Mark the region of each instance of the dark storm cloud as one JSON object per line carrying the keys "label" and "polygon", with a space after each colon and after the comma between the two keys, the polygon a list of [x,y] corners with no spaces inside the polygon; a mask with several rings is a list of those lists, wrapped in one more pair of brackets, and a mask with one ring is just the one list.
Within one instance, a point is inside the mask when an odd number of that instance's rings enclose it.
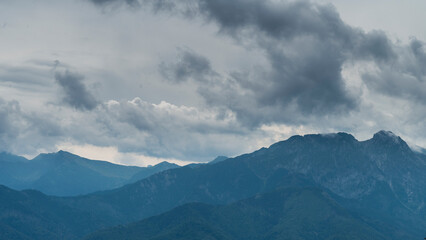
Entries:
{"label": "dark storm cloud", "polygon": [[[218,23],[222,31],[242,40],[245,40],[241,37],[248,37],[253,38],[253,32],[257,36],[265,36],[282,41],[287,41],[302,37],[310,37],[315,39],[329,42],[334,45],[338,45],[340,50],[345,53],[351,52],[361,58],[368,57],[373,57],[377,59],[388,59],[393,56],[392,44],[384,33],[380,31],[373,31],[367,34],[359,29],[353,28],[342,21],[335,8],[331,5],[319,5],[306,1],[282,2],[278,3],[269,1],[247,0],[235,0],[231,1],[221,0],[199,0],[199,5],[200,12],[210,20]],[[246,31],[250,29],[254,31]]]}
{"label": "dark storm cloud", "polygon": [[[275,106],[285,114],[286,109],[296,108],[303,114],[314,115],[341,114],[356,109],[358,104],[356,97],[347,90],[342,74],[343,64],[349,60],[373,59],[374,61],[387,62],[394,56],[392,44],[383,32],[377,31],[367,33],[349,26],[342,21],[332,5],[318,5],[305,1],[274,3],[270,1],[238,0],[233,1],[215,0],[199,0],[199,11],[210,20],[218,23],[222,33],[228,34],[243,44],[254,42],[259,48],[263,49],[270,63],[271,70],[261,73],[250,74],[256,78],[237,79],[240,87],[253,93],[257,107],[268,108]],[[284,120],[285,116],[277,116],[270,120],[275,121]],[[261,116],[262,121],[268,120]]]}
{"label": "dark storm cloud", "polygon": [[355,59],[366,60],[370,59],[379,62],[387,62],[391,60],[396,57],[396,55],[393,44],[384,32],[375,30],[368,33],[364,33],[359,30],[353,30],[358,33],[355,40],[352,44],[354,44],[354,48],[352,49],[352,53]]}
{"label": "dark storm cloud", "polygon": [[[342,116],[359,109],[360,100],[355,91],[349,90],[342,73],[345,64],[354,65],[365,62],[378,68],[377,72],[365,73],[362,77],[369,87],[386,95],[420,99],[424,99],[423,82],[425,75],[425,52],[422,42],[415,40],[408,46],[392,42],[384,32],[380,31],[367,32],[350,26],[343,22],[333,5],[321,5],[306,1],[287,1],[231,0],[201,0],[171,1],[163,0],[155,10],[178,14],[185,17],[200,17],[206,21],[215,23],[219,28],[219,33],[230,37],[249,50],[254,47],[262,52],[268,61],[268,65],[222,75],[221,80],[217,76],[207,84],[200,83],[198,92],[204,97],[206,103],[219,109],[229,109],[236,113],[238,119],[248,125],[255,127],[265,123],[282,122],[288,123],[330,116]],[[195,75],[197,68],[183,64],[178,60],[164,75],[176,82],[181,82]],[[142,6],[152,5],[157,1],[139,1]]]}
{"label": "dark storm cloud", "polygon": [[369,87],[383,94],[394,97],[400,97],[413,100],[417,103],[426,104],[426,48],[425,43],[413,38],[407,46],[400,46],[397,50],[399,54],[388,64],[379,64],[379,67],[377,71],[364,73],[363,78]]}
{"label": "dark storm cloud", "polygon": [[65,72],[61,73],[59,72],[55,73],[55,78],[56,82],[60,85],[62,89],[64,94],[63,101],[69,105],[77,109],[82,110],[91,110],[95,108],[98,104],[98,102],[94,96],[89,92],[83,82],[84,78],[83,76],[66,70]]}
{"label": "dark storm cloud", "polygon": [[298,46],[294,46],[299,52],[297,57],[288,57],[282,52],[274,47],[268,49],[268,54],[273,70],[269,73],[270,85],[261,89],[258,95],[258,103],[265,105],[275,105],[284,106],[293,103],[304,113],[311,114],[324,114],[354,109],[356,105],[356,100],[346,91],[341,72],[343,61],[342,53],[336,50],[333,45],[315,40],[308,40],[316,48],[311,51],[303,51],[307,46],[298,48]]}
{"label": "dark storm cloud", "polygon": [[159,67],[159,71],[163,77],[171,82],[180,83],[188,80],[205,81],[207,76],[208,77],[212,76],[217,74],[212,70],[211,65],[208,59],[196,53],[189,49],[179,49],[178,54],[176,61],[170,62],[162,62]]}
{"label": "dark storm cloud", "polygon": [[[198,13],[210,21],[216,22],[220,28],[220,32],[231,36],[243,45],[255,45],[262,49],[270,64],[270,69],[252,70],[258,72],[232,74],[232,83],[219,83],[223,85],[215,88],[203,88],[199,91],[210,105],[224,105],[236,112],[238,117],[253,126],[263,122],[279,121],[288,121],[289,109],[297,109],[304,114],[311,115],[339,114],[357,108],[357,99],[347,91],[341,74],[342,66],[346,59],[354,53],[363,57],[368,54],[375,58],[383,58],[387,57],[386,53],[380,52],[376,54],[367,52],[368,47],[372,47],[381,39],[374,36],[370,37],[357,30],[351,28],[342,22],[332,6],[320,6],[307,2],[273,3],[266,1],[245,1],[199,0],[197,4]],[[370,43],[355,43],[360,38],[366,39]],[[270,108],[275,108],[276,113],[265,116],[265,112],[274,111]],[[362,51],[353,51],[357,44]],[[249,108],[255,108],[259,114],[253,113]],[[175,75],[176,82],[183,79]]]}

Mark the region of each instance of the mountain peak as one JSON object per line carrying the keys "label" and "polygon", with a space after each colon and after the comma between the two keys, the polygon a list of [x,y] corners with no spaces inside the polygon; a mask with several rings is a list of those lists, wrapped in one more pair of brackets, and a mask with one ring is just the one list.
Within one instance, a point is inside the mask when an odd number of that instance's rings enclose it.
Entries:
{"label": "mountain peak", "polygon": [[177,165],[176,164],[165,161],[163,161],[155,165],[150,165],[150,167],[164,167],[179,166]]}
{"label": "mountain peak", "polygon": [[337,133],[333,133],[323,134],[319,134],[323,137],[330,138],[337,138],[341,140],[356,141],[355,137],[352,135],[348,133],[343,132],[339,132]]}
{"label": "mountain peak", "polygon": [[61,150],[57,151],[59,152],[46,153],[42,153],[40,154],[32,160],[35,160],[48,159],[53,160],[60,160],[62,161],[76,159],[83,158],[79,156],[69,152]]}
{"label": "mountain peak", "polygon": [[52,154],[59,155],[76,155],[69,152],[63,150],[59,150],[58,152]]}
{"label": "mountain peak", "polygon": [[373,135],[373,137],[371,140],[372,142],[377,143],[394,146],[398,146],[403,148],[406,149],[410,149],[408,145],[403,139],[392,132],[390,131],[381,130]]}
{"label": "mountain peak", "polygon": [[387,141],[391,142],[398,143],[404,142],[401,138],[393,133],[394,132],[382,130],[374,134],[372,139],[374,140],[383,141]]}
{"label": "mountain peak", "polygon": [[50,153],[47,155],[49,155],[56,158],[64,160],[69,159],[80,159],[91,160],[86,158],[85,158],[73,153],[67,151],[61,150],[57,151],[59,152],[54,153]]}
{"label": "mountain peak", "polygon": [[333,133],[313,134],[307,134],[303,136],[296,135],[289,138],[290,141],[295,141],[306,140],[322,142],[323,141],[337,141],[350,142],[357,141],[353,135],[343,132],[339,132],[337,133]]}
{"label": "mountain peak", "polygon": [[376,137],[383,137],[396,139],[394,138],[400,138],[391,131],[383,130],[381,130],[379,131],[378,132],[374,134],[373,138]]}
{"label": "mountain peak", "polygon": [[24,157],[19,156],[6,152],[0,152],[0,161],[15,162],[24,162],[28,160]]}

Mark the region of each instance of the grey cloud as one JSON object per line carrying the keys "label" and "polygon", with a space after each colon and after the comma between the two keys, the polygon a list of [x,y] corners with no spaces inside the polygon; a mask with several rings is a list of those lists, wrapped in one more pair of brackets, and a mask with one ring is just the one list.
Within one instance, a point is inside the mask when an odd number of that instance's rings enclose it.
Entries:
{"label": "grey cloud", "polygon": [[159,104],[154,104],[143,101],[139,98],[136,98],[131,101],[117,103],[106,107],[110,116],[113,116],[122,122],[125,122],[134,127],[140,131],[148,132],[165,130],[165,133],[179,129],[185,131],[192,131],[200,133],[227,133],[238,134],[242,133],[236,126],[230,115],[226,113],[219,113],[215,111],[203,111],[196,108],[184,106],[177,106],[166,102],[162,102]]}
{"label": "grey cloud", "polygon": [[[285,47],[291,47],[298,52],[296,56],[288,56],[277,48],[272,46],[268,46],[268,55],[273,69],[268,76],[270,80],[270,85],[266,88],[260,88],[258,96],[258,102],[263,105],[274,105],[285,106],[293,102],[304,114],[320,114],[338,113],[341,111],[353,110],[356,106],[355,98],[348,93],[341,75],[341,70],[344,59],[341,52],[335,49],[334,45],[322,42],[319,40],[307,39],[308,43],[300,44],[300,39],[297,44],[291,43]],[[308,46],[314,46],[314,50],[313,48]]]}
{"label": "grey cloud", "polygon": [[20,125],[22,121],[20,117],[20,111],[21,113],[20,107],[18,102],[12,101],[8,102],[0,98],[0,150],[8,150],[10,143],[10,139],[16,138],[19,135]]}
{"label": "grey cloud", "polygon": [[352,27],[344,23],[332,5],[320,5],[307,1],[291,1],[287,2],[244,0],[189,0],[182,1],[179,9],[190,6],[190,10],[180,11],[196,13],[190,16],[201,16],[208,21],[214,22],[219,26],[220,32],[233,38],[241,45],[250,47],[256,46],[263,51],[269,62],[269,66],[265,66],[245,72],[233,73],[216,82],[216,86],[199,86],[199,92],[210,106],[230,109],[236,113],[238,118],[245,123],[254,126],[264,123],[279,122],[298,122],[320,117],[346,115],[359,109],[359,102],[356,95],[346,86],[346,81],[341,74],[345,64],[356,64],[360,62],[369,62],[378,68],[378,73],[363,74],[363,79],[369,87],[385,94],[414,99],[424,99],[423,86],[422,82],[425,76],[425,54],[422,42],[414,39],[409,46],[392,42],[383,31],[372,31],[367,33],[360,29]]}
{"label": "grey cloud", "polygon": [[[216,73],[210,63],[208,68],[191,66],[191,61],[183,61],[180,55],[175,63],[166,60],[161,71],[164,77],[177,82],[200,79],[197,83],[199,93],[211,108],[218,112],[231,111],[242,126],[257,129],[264,124],[284,123],[295,126],[299,125],[318,126],[322,129],[328,126],[359,126],[363,124],[370,126],[371,122],[393,126],[394,119],[379,114],[373,115],[379,105],[371,107],[369,103],[382,99],[375,97],[377,92],[389,96],[401,98],[416,102],[423,103],[426,95],[424,83],[425,75],[425,49],[422,42],[414,39],[409,45],[394,42],[382,31],[366,31],[346,25],[332,5],[320,5],[307,1],[207,0],[162,1],[154,7],[155,1],[139,1],[142,7],[153,8],[157,13],[162,11],[192,19],[194,17],[215,24],[219,30],[219,34],[232,38],[236,44],[245,47],[249,51],[254,48],[267,59],[267,64],[262,63],[250,69],[241,69],[218,73],[214,76],[208,74],[196,75],[206,69]],[[342,74],[343,67],[357,67],[357,64],[365,64],[371,67],[362,77],[372,99],[358,99],[364,85],[355,91],[348,88],[347,81]],[[127,118],[129,123],[141,131],[152,128],[149,114],[145,113]]]}
{"label": "grey cloud", "polygon": [[[184,160],[201,161],[209,160],[219,152],[223,153],[232,154],[247,148],[247,141],[236,141],[246,136],[239,129],[236,122],[229,118],[225,121],[218,121],[215,116],[215,112],[204,111],[184,106],[177,106],[164,102],[158,105],[145,102],[139,99],[105,104],[90,112],[77,112],[67,108],[51,105],[42,113],[26,112],[20,109],[18,101],[0,101],[0,151],[7,151],[22,154],[33,154],[41,149],[45,151],[56,151],[55,145],[69,142],[80,145],[87,144],[92,144],[96,146],[116,146],[122,152],[140,153],[149,156],[175,158]],[[233,146],[228,145],[225,140],[235,142]],[[233,147],[238,144],[237,150]],[[248,138],[253,140],[257,138]]]}
{"label": "grey cloud", "polygon": [[25,90],[34,90],[34,88],[45,88],[51,85],[48,78],[50,68],[45,66],[39,66],[32,64],[31,65],[19,66],[12,66],[0,65],[0,85],[14,87],[12,88],[17,88]]}
{"label": "grey cloud", "polygon": [[[357,109],[358,103],[355,96],[348,91],[341,73],[343,65],[349,59],[370,59],[387,62],[393,55],[392,45],[384,33],[380,32],[365,33],[361,30],[352,28],[343,22],[333,7],[313,4],[305,1],[282,3],[273,3],[269,1],[219,1],[201,0],[197,1],[179,1],[172,11],[180,10],[184,15],[189,12],[193,16],[200,15],[209,21],[216,22],[222,34],[227,34],[243,45],[256,46],[263,50],[270,64],[259,71],[233,73],[228,76],[223,75],[221,80],[217,74],[214,78],[203,72],[207,69],[214,72],[208,64],[194,65],[190,58],[181,57],[173,64],[162,64],[160,71],[165,78],[179,83],[195,77],[202,80],[198,91],[210,106],[216,107],[220,112],[229,109],[236,113],[239,120],[248,126],[256,127],[263,123],[280,122],[300,122],[313,116],[320,117],[330,115],[339,115]],[[163,0],[160,10],[169,11],[172,5]],[[143,1],[144,4],[152,4],[152,1]]]}
{"label": "grey cloud", "polygon": [[113,105],[108,108],[110,114],[114,116],[119,120],[127,123],[134,127],[140,131],[147,132],[155,129],[155,124],[160,122],[153,113],[153,105],[137,99],[137,101],[120,103],[120,104],[115,106]]}
{"label": "grey cloud", "polygon": [[[65,67],[59,66],[55,75],[56,82],[62,91],[64,100],[67,104],[79,109],[86,109],[91,106],[96,106],[94,102],[99,105],[90,111],[79,111],[56,104],[43,104],[44,101],[51,101],[51,96],[36,99],[41,103],[35,104],[34,111],[30,110],[34,105],[25,105],[21,108],[20,102],[10,101],[14,95],[6,96],[8,100],[0,100],[0,151],[7,151],[20,154],[34,154],[40,151],[56,151],[56,146],[66,143],[81,145],[90,144],[97,146],[116,146],[122,152],[140,153],[149,156],[177,158],[184,160],[202,161],[209,160],[218,153],[230,155],[247,148],[247,142],[241,141],[236,149],[225,143],[225,139],[234,142],[245,137],[244,130],[229,113],[212,111],[182,106],[178,106],[164,102],[154,104],[137,99],[126,101],[101,103],[92,97],[86,98],[87,94],[91,95],[82,76],[69,71],[58,72]],[[45,74],[41,79],[52,81],[52,70],[48,68],[43,68]],[[58,89],[51,86],[47,94],[56,94]],[[34,86],[28,83],[29,88]]]}
{"label": "grey cloud", "polygon": [[227,0],[199,0],[199,9],[208,19],[217,22],[223,31],[233,34],[239,34],[247,28],[253,28],[274,38],[290,38],[302,35],[316,35],[322,38],[334,35],[344,30],[337,13],[328,6],[319,6],[306,1],[282,2],[278,3],[269,1],[243,0],[225,1]]}
{"label": "grey cloud", "polygon": [[159,70],[162,76],[170,82],[179,83],[189,80],[206,81],[206,78],[217,74],[212,70],[210,62],[208,59],[200,55],[189,49],[179,49],[177,59],[173,61],[166,62],[162,62],[159,66]]}
{"label": "grey cloud", "polygon": [[103,7],[112,5],[115,6],[122,4],[126,4],[128,6],[132,8],[139,8],[142,6],[154,11],[154,12],[165,11],[173,11],[181,5],[179,4],[185,4],[184,2],[177,4],[176,5],[174,1],[166,0],[114,0],[88,0],[91,2],[98,6],[99,6]]}
{"label": "grey cloud", "polygon": [[426,48],[424,43],[416,39],[412,39],[408,46],[399,46],[397,50],[399,55],[388,64],[379,64],[378,70],[374,72],[367,72],[362,75],[367,85],[371,88],[383,94],[394,97],[397,96],[406,99],[411,99],[418,103],[426,104]]}
{"label": "grey cloud", "polygon": [[[102,139],[108,138],[119,146],[120,151],[141,152],[150,156],[165,157],[173,157],[183,159],[205,159],[207,155],[213,154],[213,152],[230,152],[230,148],[223,143],[220,139],[226,139],[242,137],[248,133],[229,113],[221,113],[211,110],[201,110],[196,108],[184,106],[178,106],[165,102],[158,104],[152,104],[137,98],[130,101],[126,101],[109,103],[100,108],[95,111],[99,119],[108,131],[103,133]],[[99,123],[90,125],[99,126]]]}
{"label": "grey cloud", "polygon": [[63,101],[69,105],[77,109],[84,110],[91,110],[95,108],[98,104],[98,102],[94,96],[89,92],[83,82],[84,78],[82,75],[71,72],[67,70],[62,73],[59,72],[55,73],[55,78],[56,82],[60,85],[62,89],[64,94]]}
{"label": "grey cloud", "polygon": [[426,48],[425,43],[421,41],[416,39],[412,39],[409,46],[412,54],[412,58],[411,61],[406,61],[410,63],[409,64],[407,71],[420,80],[423,81],[425,80],[426,72]]}
{"label": "grey cloud", "polygon": [[40,146],[40,144],[54,144],[48,140],[52,137],[57,137],[61,135],[61,129],[57,122],[56,123],[53,116],[47,116],[43,114],[26,112],[22,110],[19,102],[13,100],[11,101],[7,101],[0,98],[0,151],[4,151],[26,153]]}
{"label": "grey cloud", "polygon": [[[200,0],[200,9],[209,19],[218,23],[222,30],[241,40],[241,36],[245,37],[256,36],[263,34],[279,41],[290,41],[308,37],[323,41],[339,48],[338,50],[345,54],[353,54],[361,58],[370,57],[387,60],[393,56],[392,44],[384,32],[380,31],[373,31],[366,33],[359,29],[354,28],[344,23],[335,9],[332,5],[318,5],[308,1],[275,2],[251,0],[247,1],[243,0],[228,1],[222,0]],[[246,31],[251,29],[255,31]]]}
{"label": "grey cloud", "polygon": [[[357,105],[356,97],[350,94],[346,88],[341,72],[344,63],[354,52],[361,54],[353,49],[358,39],[368,39],[371,43],[359,43],[360,48],[366,49],[378,42],[376,35],[371,37],[358,30],[353,29],[343,23],[333,7],[316,5],[305,1],[276,3],[268,1],[219,1],[199,0],[198,5],[198,11],[210,21],[214,21],[219,25],[221,33],[230,35],[242,44],[255,45],[263,51],[268,60],[270,65],[257,72],[233,74],[231,83],[218,83],[216,87],[202,87],[199,92],[206,98],[207,104],[224,106],[236,112],[238,117],[248,124],[255,125],[271,122],[285,122],[292,118],[287,115],[293,114],[293,119],[297,121],[295,113],[297,109],[304,115],[317,115],[340,114],[356,109]],[[258,114],[251,112],[252,108],[257,109]],[[379,52],[381,57],[386,56],[383,52]],[[219,95],[225,100],[217,99]]]}
{"label": "grey cloud", "polygon": [[97,5],[104,5],[108,4],[124,2],[129,5],[133,7],[139,6],[139,4],[138,0],[106,0],[89,0],[92,2]]}
{"label": "grey cloud", "polygon": [[62,128],[59,124],[60,124],[60,119],[56,119],[55,117],[51,116],[47,116],[43,114],[41,114],[37,112],[30,112],[32,113],[27,113],[23,115],[23,117],[27,123],[28,127],[27,131],[31,132],[32,135],[37,136],[35,135],[40,136],[44,138],[55,138],[60,137],[58,138],[65,136],[65,134]]}
{"label": "grey cloud", "polygon": [[395,52],[393,44],[384,32],[376,30],[370,32],[367,34],[360,32],[358,34],[358,38],[355,44],[354,50],[352,51],[356,59],[371,59],[375,60],[379,62],[388,62],[397,56]]}
{"label": "grey cloud", "polygon": [[[199,2],[201,11],[210,19],[218,23],[222,31],[229,34],[241,42],[254,41],[259,48],[263,49],[270,63],[271,70],[265,74],[255,76],[259,79],[245,79],[245,81],[258,82],[259,84],[240,83],[241,86],[252,86],[247,89],[253,92],[258,107],[278,106],[277,110],[284,110],[289,106],[293,105],[304,114],[313,115],[341,114],[356,109],[358,105],[356,98],[347,90],[341,73],[344,63],[350,60],[365,59],[372,59],[384,62],[389,61],[394,55],[391,42],[383,32],[377,31],[366,33],[345,24],[331,5],[319,5],[306,1],[284,2],[279,3],[268,1],[216,1],[204,0]],[[281,116],[272,120],[277,122]]]}

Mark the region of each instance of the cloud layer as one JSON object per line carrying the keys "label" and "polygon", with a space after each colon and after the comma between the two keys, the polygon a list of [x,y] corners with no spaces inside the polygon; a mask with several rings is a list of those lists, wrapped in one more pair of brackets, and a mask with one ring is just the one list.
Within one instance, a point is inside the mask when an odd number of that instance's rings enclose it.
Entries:
{"label": "cloud layer", "polygon": [[[218,78],[207,59],[192,52],[183,52],[173,64],[159,66],[166,79],[179,82],[190,78],[199,82],[199,92],[209,106],[228,109],[236,113],[239,120],[249,126],[257,127],[263,124],[307,122],[314,116],[321,119],[325,116],[335,117],[359,110],[362,91],[350,89],[347,84],[352,79],[344,79],[342,72],[345,67],[366,64],[378,68],[376,73],[367,72],[361,76],[367,85],[372,87],[380,93],[392,96],[421,96],[422,92],[415,82],[421,85],[426,72],[419,66],[424,66],[424,54],[422,41],[414,40],[407,46],[392,42],[384,32],[380,31],[365,32],[344,23],[332,5],[320,5],[307,1],[294,1],[284,2],[244,0],[225,1],[202,0],[194,1],[190,0],[177,3],[162,1],[165,7],[160,9],[167,12],[192,18],[199,16],[207,21],[216,23],[219,28],[219,33],[231,37],[240,45],[248,49],[257,48],[262,52],[268,61],[268,65],[260,65],[246,71],[236,70]],[[140,4],[151,5],[152,1],[144,1]],[[211,80],[206,84],[206,78]]]}
{"label": "cloud layer", "polygon": [[67,70],[63,73],[59,72],[55,73],[55,78],[56,82],[60,85],[62,89],[64,94],[63,101],[73,107],[77,109],[86,110],[91,110],[95,108],[98,104],[98,102],[95,98],[87,89],[83,82],[84,78],[83,76],[75,73],[71,73],[71,72]]}
{"label": "cloud layer", "polygon": [[[426,47],[421,39],[412,38],[406,42],[397,40],[382,30],[365,31],[344,22],[333,5],[309,1],[201,0],[89,0],[82,1],[42,3],[25,6],[12,2],[4,6],[8,11],[2,13],[9,21],[1,30],[8,49],[0,47],[4,53],[0,58],[0,150],[32,155],[39,152],[53,151],[62,146],[81,151],[83,145],[88,150],[113,149],[116,156],[132,156],[132,163],[141,156],[196,161],[207,161],[218,155],[234,155],[256,149],[295,134],[342,131],[352,132],[362,139],[381,129],[391,130],[418,144],[426,146],[426,138],[421,134],[426,128],[423,120],[426,115],[425,103]],[[30,14],[41,13],[36,17]]]}

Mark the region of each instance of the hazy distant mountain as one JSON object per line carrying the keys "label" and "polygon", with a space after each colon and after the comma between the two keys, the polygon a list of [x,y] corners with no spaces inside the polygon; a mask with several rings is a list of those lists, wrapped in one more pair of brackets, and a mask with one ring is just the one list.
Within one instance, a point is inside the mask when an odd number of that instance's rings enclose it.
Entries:
{"label": "hazy distant mountain", "polygon": [[223,240],[250,240],[267,239],[271,240],[296,239],[335,239],[344,240],[348,239],[355,240],[375,239],[380,240],[389,239],[364,220],[346,210],[330,197],[327,193],[315,188],[285,188],[223,206],[217,206],[200,203],[192,203],[181,206],[161,215],[149,218],[142,221],[125,226],[121,226],[97,232],[88,237],[87,240],[111,240],[116,239],[137,240],[141,239],[148,240],[160,239],[167,240],[195,240],[200,239]]}
{"label": "hazy distant mountain", "polygon": [[165,162],[158,163],[157,165],[151,166],[144,168],[140,168],[140,170],[129,179],[126,183],[127,184],[133,183],[137,181],[148,177],[154,174],[162,171],[179,167],[178,165],[163,161]]}
{"label": "hazy distant mountain", "polygon": [[15,239],[19,240],[23,239],[34,240],[78,239],[82,236],[98,229],[113,225],[118,223],[117,219],[107,218],[104,212],[84,211],[66,206],[60,202],[58,202],[56,197],[47,196],[37,191],[32,190],[16,191],[0,185],[0,239],[5,240]]}
{"label": "hazy distant mountain", "polygon": [[60,196],[68,196],[77,195],[116,188],[124,185],[144,178],[161,171],[168,169],[177,167],[177,165],[164,162],[158,165],[146,168],[131,166],[125,166],[114,164],[108,162],[91,160],[63,151],[56,152],[58,153],[41,154],[32,160],[28,160],[24,158],[5,153],[0,153],[0,183],[15,189],[35,189],[41,191],[46,194]]}
{"label": "hazy distant mountain", "polygon": [[[256,230],[256,235],[265,236],[284,236],[278,234],[291,234],[297,239],[342,239],[340,230],[348,232],[347,239],[359,239],[363,236],[367,239],[403,239],[422,239],[426,233],[426,215],[424,202],[426,198],[426,156],[412,151],[402,139],[389,132],[382,131],[375,134],[372,139],[360,142],[350,135],[345,133],[295,136],[254,152],[213,164],[201,164],[196,167],[185,167],[166,170],[134,183],[117,189],[72,198],[47,198],[67,209],[73,209],[77,215],[81,213],[89,213],[103,216],[100,224],[95,217],[93,224],[108,226],[133,222],[163,213],[166,214],[143,222],[141,227],[154,226],[150,224],[163,222],[168,235],[161,237],[154,227],[147,237],[159,237],[157,239],[177,239],[174,232],[182,232],[181,238],[206,231],[228,237],[235,233],[222,227],[233,222],[223,222],[227,218],[223,209],[244,209],[243,199],[252,198],[254,206],[235,215],[244,219],[261,220],[263,215],[275,212],[283,217],[273,218],[278,222],[266,224],[267,230]],[[193,202],[227,205],[222,207],[206,206],[207,211],[212,211],[213,218],[201,219],[203,224],[200,228],[170,223],[178,214],[174,212],[165,213],[176,207]],[[264,193],[273,192],[278,188],[285,191],[271,198],[278,202],[301,204],[294,209],[278,208],[265,209],[269,204],[251,197]],[[318,205],[323,207],[311,211],[301,212],[297,209],[307,208],[311,205],[305,205],[313,195],[295,194],[286,191],[293,188],[325,194],[324,198],[316,197],[312,200],[312,207]],[[296,238],[312,232],[303,229],[311,229],[316,234],[326,226],[338,226],[339,221],[349,224],[325,232],[335,238]],[[177,209],[190,220],[204,214],[196,205],[188,205]],[[90,226],[82,226],[79,235],[95,230]],[[243,226],[257,228],[255,223],[240,222]],[[267,235],[276,228],[278,235]],[[358,227],[362,234],[350,232]],[[307,226],[300,228],[300,224],[307,222]],[[22,226],[33,227],[23,222]],[[329,218],[316,217],[325,215]],[[345,227],[351,224],[356,227]],[[324,212],[316,213],[324,208]],[[50,229],[58,229],[54,225]]]}
{"label": "hazy distant mountain", "polygon": [[229,158],[225,156],[219,156],[217,157],[213,160],[209,162],[207,163],[209,164],[213,164],[224,161],[225,160]]}

